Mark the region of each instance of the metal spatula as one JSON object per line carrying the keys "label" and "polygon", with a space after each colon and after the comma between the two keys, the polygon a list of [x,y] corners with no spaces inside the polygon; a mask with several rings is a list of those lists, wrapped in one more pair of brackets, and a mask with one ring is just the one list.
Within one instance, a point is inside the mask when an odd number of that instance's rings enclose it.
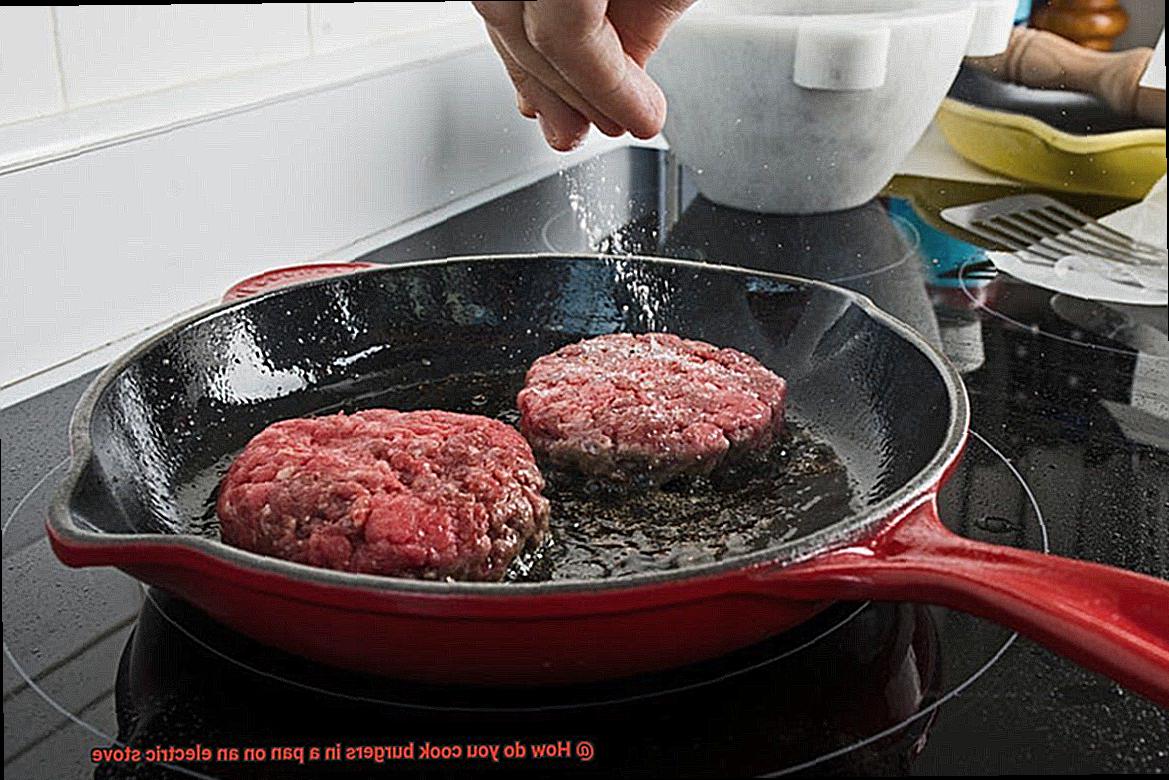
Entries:
{"label": "metal spatula", "polygon": [[1165,289],[1169,256],[1165,249],[1137,240],[1099,222],[1087,215],[1047,196],[1028,194],[1003,198],[983,203],[945,209],[941,213],[943,219],[975,235],[1011,249],[1020,261],[1055,268],[1098,273],[1122,284],[1151,289]]}

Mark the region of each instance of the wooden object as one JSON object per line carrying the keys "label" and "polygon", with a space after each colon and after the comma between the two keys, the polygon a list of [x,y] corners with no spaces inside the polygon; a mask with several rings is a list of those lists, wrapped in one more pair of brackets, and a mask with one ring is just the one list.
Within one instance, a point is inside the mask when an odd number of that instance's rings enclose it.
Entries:
{"label": "wooden object", "polygon": [[1052,33],[1033,29],[1017,28],[1013,31],[1007,50],[1000,54],[982,58],[967,58],[967,63],[993,74],[1001,80],[1034,88],[1070,90],[1095,94],[1113,110],[1123,115],[1136,117],[1158,126],[1165,126],[1165,91],[1138,86],[1152,56],[1152,49],[1139,48],[1121,52],[1099,52],[1080,46]]}
{"label": "wooden object", "polygon": [[1115,40],[1128,26],[1128,15],[1118,0],[1049,0],[1048,4],[1037,9],[1032,16],[1031,23],[1033,27],[1050,31],[1088,48],[1104,51],[1111,50]]}

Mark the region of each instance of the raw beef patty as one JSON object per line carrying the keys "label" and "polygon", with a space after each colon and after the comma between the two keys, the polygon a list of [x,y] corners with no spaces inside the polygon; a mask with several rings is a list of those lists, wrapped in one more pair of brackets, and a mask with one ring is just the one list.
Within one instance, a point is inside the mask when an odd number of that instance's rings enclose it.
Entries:
{"label": "raw beef patty", "polygon": [[637,334],[610,334],[572,344],[533,362],[517,400],[522,430],[538,456],[555,465],[619,480],[648,479],[657,483],[682,474],[704,474],[743,455],[767,449],[782,431],[786,382],[752,357],[741,352],[664,333]]}
{"label": "raw beef patty", "polygon": [[398,412],[382,408],[355,413],[287,420],[273,424],[252,439],[222,480],[217,506],[223,541],[244,549],[310,565],[346,571],[431,579],[498,580],[521,550],[538,545],[548,528],[549,503],[541,494],[544,484],[528,445],[514,429],[492,418],[439,411]]}

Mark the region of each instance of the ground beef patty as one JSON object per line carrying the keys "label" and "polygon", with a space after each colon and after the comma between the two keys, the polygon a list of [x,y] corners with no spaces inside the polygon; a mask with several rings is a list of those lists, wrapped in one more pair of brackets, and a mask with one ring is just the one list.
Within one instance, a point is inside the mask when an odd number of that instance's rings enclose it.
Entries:
{"label": "ground beef patty", "polygon": [[382,408],[351,414],[287,420],[273,424],[251,440],[222,481],[217,506],[222,538],[228,544],[289,560],[338,570],[433,579],[498,580],[524,547],[538,545],[548,527],[549,503],[541,494],[544,483],[527,442],[512,428],[491,418],[438,411],[398,412]]}
{"label": "ground beef patty", "polygon": [[525,385],[517,398],[522,430],[538,456],[555,465],[620,480],[647,478],[657,483],[681,474],[703,474],[744,454],[767,449],[782,431],[786,382],[747,354],[668,334],[610,334],[575,343],[536,360],[528,372]]}

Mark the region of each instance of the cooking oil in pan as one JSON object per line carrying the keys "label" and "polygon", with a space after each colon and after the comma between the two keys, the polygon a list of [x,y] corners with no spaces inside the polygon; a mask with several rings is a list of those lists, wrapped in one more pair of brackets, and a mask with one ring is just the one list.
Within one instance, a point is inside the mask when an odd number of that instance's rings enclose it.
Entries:
{"label": "cooking oil in pan", "polygon": [[[518,582],[617,577],[648,571],[674,569],[756,551],[811,532],[852,515],[859,507],[845,465],[831,447],[790,416],[782,440],[763,457],[708,477],[679,478],[656,488],[641,486],[625,487],[544,468],[552,510],[549,537],[538,549],[522,555],[509,569],[505,580]],[[493,416],[515,427],[520,417],[513,401],[523,382],[523,371],[497,374],[455,376],[443,380],[395,387],[385,392],[352,398],[342,406],[317,410],[318,414],[382,407],[402,410],[432,408]],[[202,510],[190,531],[218,539],[214,489],[234,458],[232,453],[201,478]]]}
{"label": "cooking oil in pan", "polygon": [[830,448],[797,425],[790,425],[784,439],[760,460],[710,477],[680,478],[657,488],[613,486],[601,481],[545,470],[548,483],[545,493],[552,503],[551,539],[538,550],[514,563],[507,579],[522,581],[617,577],[647,571],[679,568],[763,549],[849,516],[852,497],[845,468]]}

